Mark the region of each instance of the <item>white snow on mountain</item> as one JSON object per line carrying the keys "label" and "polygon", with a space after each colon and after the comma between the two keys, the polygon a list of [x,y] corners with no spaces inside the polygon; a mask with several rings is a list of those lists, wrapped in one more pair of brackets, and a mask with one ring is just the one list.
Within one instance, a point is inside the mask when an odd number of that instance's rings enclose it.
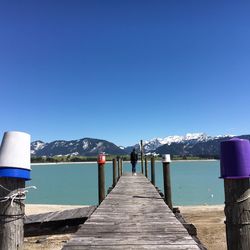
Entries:
{"label": "white snow on mountain", "polygon": [[237,135],[218,135],[212,138],[217,139],[225,137],[235,137]]}
{"label": "white snow on mountain", "polygon": [[70,155],[72,156],[76,156],[80,154],[77,152],[72,153]]}
{"label": "white snow on mountain", "polygon": [[35,150],[36,150],[44,148],[45,144],[44,142],[40,141],[36,141],[36,143],[35,141],[33,145],[34,149]]}
{"label": "white snow on mountain", "polygon": [[83,140],[83,144],[82,147],[85,151],[89,146],[89,144],[88,140]]}
{"label": "white snow on mountain", "polygon": [[32,142],[31,145],[31,154],[35,154],[36,151],[44,148],[46,144],[47,143],[45,143],[41,141],[34,141],[36,142]]}
{"label": "white snow on mountain", "polygon": [[[147,152],[156,150],[158,147],[163,145],[166,144],[171,145],[169,144],[175,143],[179,143],[187,141],[195,140],[201,142],[205,142],[213,139],[217,139],[221,137],[226,137],[222,135],[221,135],[213,137],[214,136],[208,136],[207,134],[203,133],[187,133],[186,135],[182,136],[177,135],[165,137],[166,138],[154,138],[148,141],[144,141],[144,150]],[[228,137],[233,137],[233,135],[228,135]]]}

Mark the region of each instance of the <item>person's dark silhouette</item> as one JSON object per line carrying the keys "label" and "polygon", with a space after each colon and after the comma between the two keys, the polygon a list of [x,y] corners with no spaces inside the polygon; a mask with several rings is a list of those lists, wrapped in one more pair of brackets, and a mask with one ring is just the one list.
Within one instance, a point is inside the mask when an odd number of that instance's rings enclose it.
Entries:
{"label": "person's dark silhouette", "polygon": [[130,155],[130,161],[132,165],[132,174],[135,175],[136,175],[136,166],[138,159],[138,154],[136,152],[135,148],[134,148]]}

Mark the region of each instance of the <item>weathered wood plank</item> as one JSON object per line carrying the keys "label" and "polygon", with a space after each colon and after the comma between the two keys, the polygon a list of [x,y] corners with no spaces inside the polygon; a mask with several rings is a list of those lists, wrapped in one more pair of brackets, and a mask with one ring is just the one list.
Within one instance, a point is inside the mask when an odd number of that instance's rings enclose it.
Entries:
{"label": "weathered wood plank", "polygon": [[24,237],[32,236],[45,235],[67,233],[71,233],[76,232],[79,227],[79,225],[84,223],[94,211],[97,208],[94,206],[84,207],[75,209],[65,210],[62,211],[45,213],[32,215],[25,217],[24,226]]}
{"label": "weathered wood plank", "polygon": [[73,237],[75,237],[83,235],[96,234],[94,235],[101,234],[106,233],[106,234],[110,233],[114,233],[118,234],[123,233],[130,234],[134,234],[139,232],[142,233],[149,233],[152,235],[156,233],[159,234],[165,234],[169,233],[171,234],[176,233],[174,234],[181,233],[186,233],[186,232],[185,228],[176,227],[154,226],[150,225],[144,226],[126,226],[128,227],[114,226],[110,227],[110,226],[99,225],[95,226],[91,224],[90,225],[86,225],[85,227],[80,229]]}
{"label": "weathered wood plank", "polygon": [[25,224],[36,223],[42,223],[52,221],[57,221],[70,219],[74,219],[86,217],[88,218],[94,211],[96,208],[96,206],[89,206],[87,207],[83,207],[74,209],[70,209],[61,211],[51,212],[39,214],[30,215],[25,217],[25,221],[24,219]]}
{"label": "weathered wood plank", "polygon": [[105,237],[101,237],[93,235],[92,237],[88,236],[74,238],[70,241],[69,245],[83,245],[81,246],[88,245],[94,245],[98,246],[105,245],[133,245],[131,244],[138,245],[148,245],[146,244],[154,245],[158,244],[163,245],[163,244],[168,245],[192,245],[194,244],[194,240],[187,233],[185,236],[177,234],[178,235],[168,235],[170,234],[164,235],[154,235],[150,236],[149,234],[147,235],[142,234],[136,235],[127,235],[121,234],[117,235],[116,233],[114,234],[105,234]]}
{"label": "weathered wood plank", "polygon": [[196,243],[183,226],[176,218],[149,180],[142,175],[133,176],[129,173],[121,177],[116,185],[97,209],[64,247],[63,250],[82,249],[167,249],[185,249],[199,249]]}
{"label": "weathered wood plank", "polygon": [[134,250],[196,250],[201,249],[196,245],[158,245],[160,244],[155,245],[151,245],[147,244],[149,245],[126,245],[126,247],[119,245],[113,246],[109,245],[103,246],[90,245],[86,246],[72,246],[68,245],[64,246],[63,250],[94,250],[92,249],[101,250],[121,250],[125,249]]}

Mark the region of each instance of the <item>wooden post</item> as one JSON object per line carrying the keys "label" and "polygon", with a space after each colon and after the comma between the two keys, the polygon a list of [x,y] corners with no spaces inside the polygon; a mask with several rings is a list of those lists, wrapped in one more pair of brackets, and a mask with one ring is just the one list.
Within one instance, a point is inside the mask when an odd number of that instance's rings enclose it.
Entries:
{"label": "wooden post", "polygon": [[123,160],[121,156],[120,161],[120,176],[122,176],[123,172]]}
{"label": "wooden post", "polygon": [[229,140],[221,142],[220,153],[221,153],[220,157],[221,177],[224,178],[225,204],[224,210],[226,217],[226,227],[227,249],[230,250],[246,250],[250,249],[250,179],[249,175],[250,153],[250,145],[249,140],[236,138],[234,138]]}
{"label": "wooden post", "polygon": [[145,175],[148,179],[148,170],[147,157],[145,157]]}
{"label": "wooden post", "polygon": [[116,165],[116,159],[113,159],[113,186],[114,188],[117,182],[117,176],[116,178],[117,174],[117,165],[116,167],[117,163]]}
{"label": "wooden post", "polygon": [[120,174],[120,158],[118,155],[117,157],[118,171],[118,176],[117,181],[118,181],[121,175]]}
{"label": "wooden post", "polygon": [[168,162],[163,162],[163,173],[164,187],[164,191],[165,201],[167,205],[168,205],[171,210],[173,209],[172,202],[171,194],[171,190],[170,173],[170,163]]}
{"label": "wooden post", "polygon": [[143,140],[140,141],[141,149],[141,172],[143,175],[144,171],[143,160]]}
{"label": "wooden post", "polygon": [[101,163],[98,163],[98,183],[99,199],[99,204],[101,204],[101,203],[105,198],[105,172],[104,170],[105,164]]}
{"label": "wooden post", "polygon": [[225,199],[225,208],[224,210],[226,218],[226,226],[227,248],[229,250],[249,250],[250,248],[250,203],[249,199],[250,189],[250,178],[244,179],[224,179]]}
{"label": "wooden post", "polygon": [[155,159],[153,155],[151,158],[151,182],[155,187]]}
{"label": "wooden post", "polygon": [[[22,249],[23,247],[24,230],[23,224],[25,212],[25,208],[24,201],[16,199],[11,204],[11,200],[0,202],[0,249],[14,249],[12,250]],[[5,197],[9,195],[13,191],[25,187],[25,180],[17,178],[0,178],[0,198]]]}

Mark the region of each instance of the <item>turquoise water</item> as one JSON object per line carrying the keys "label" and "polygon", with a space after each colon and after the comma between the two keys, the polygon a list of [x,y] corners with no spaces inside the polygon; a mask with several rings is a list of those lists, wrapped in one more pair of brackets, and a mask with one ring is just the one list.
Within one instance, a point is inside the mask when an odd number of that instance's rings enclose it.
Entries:
{"label": "turquoise water", "polygon": [[[30,190],[27,196],[27,203],[42,204],[71,204],[94,205],[98,203],[98,174],[97,163],[84,163],[80,164],[66,164],[44,165],[32,165],[32,181],[27,182],[25,186],[35,185],[38,190]],[[223,180],[218,178],[220,173],[219,165],[219,161],[194,161],[190,162],[171,162],[171,175],[172,197],[174,205],[187,205],[210,204],[222,204],[224,201],[223,184]],[[163,191],[162,163],[156,162],[155,170],[156,174],[156,185]],[[112,164],[108,162],[105,166],[106,190],[112,185]],[[123,167],[124,171],[131,171],[131,164],[124,162]],[[137,165],[137,172],[141,169],[140,162]],[[148,168],[150,176],[150,163]]]}

